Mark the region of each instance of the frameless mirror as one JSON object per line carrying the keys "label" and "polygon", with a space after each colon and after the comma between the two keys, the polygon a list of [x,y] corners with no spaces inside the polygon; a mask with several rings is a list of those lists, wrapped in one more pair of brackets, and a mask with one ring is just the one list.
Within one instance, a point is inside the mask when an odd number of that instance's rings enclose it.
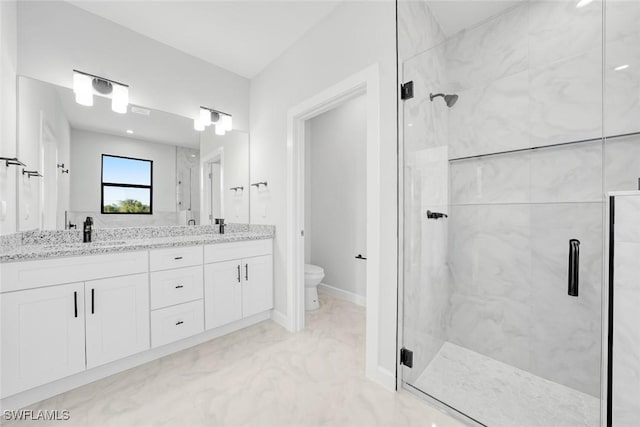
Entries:
{"label": "frameless mirror", "polygon": [[[79,228],[87,216],[93,217],[95,226],[99,228],[162,225],[208,224],[220,216],[230,222],[249,222],[248,193],[249,142],[247,133],[234,131],[219,137],[209,128],[202,132],[194,131],[192,119],[131,104],[124,115],[112,112],[110,99],[96,96],[92,107],[78,104],[71,89],[21,76],[18,81],[18,154],[28,166],[18,173],[19,215],[19,230]],[[201,139],[206,155],[201,161]],[[232,190],[226,187],[245,187]]]}

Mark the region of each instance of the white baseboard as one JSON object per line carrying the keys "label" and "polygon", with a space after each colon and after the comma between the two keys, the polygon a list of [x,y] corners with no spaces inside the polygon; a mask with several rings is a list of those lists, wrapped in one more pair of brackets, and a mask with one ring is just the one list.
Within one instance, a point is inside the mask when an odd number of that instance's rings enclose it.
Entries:
{"label": "white baseboard", "polygon": [[290,330],[290,324],[289,317],[280,311],[273,309],[271,315],[271,319],[276,323],[284,328],[288,330]]}
{"label": "white baseboard", "polygon": [[16,410],[73,389],[160,358],[236,331],[271,318],[270,311],[266,311],[218,328],[209,330],[194,336],[175,342],[147,350],[143,352],[66,377],[56,381],[4,398],[0,400],[0,411],[9,410]]}
{"label": "white baseboard", "polygon": [[340,299],[348,301],[360,306],[366,307],[366,297],[328,285],[323,283],[320,283],[317,288],[319,292],[327,294],[335,297]]}
{"label": "white baseboard", "polygon": [[395,374],[379,366],[378,367],[370,370],[366,373],[366,377],[382,386],[386,389],[390,391],[396,391],[396,379]]}

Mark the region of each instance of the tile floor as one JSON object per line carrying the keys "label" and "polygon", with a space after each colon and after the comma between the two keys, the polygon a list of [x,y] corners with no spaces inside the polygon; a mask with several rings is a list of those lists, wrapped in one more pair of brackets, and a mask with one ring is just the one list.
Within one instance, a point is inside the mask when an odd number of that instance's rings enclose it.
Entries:
{"label": "tile floor", "polygon": [[[383,426],[457,427],[463,425],[410,394],[389,392],[364,377],[364,347],[365,313],[364,308],[321,294],[321,309],[307,314],[307,330],[293,335],[269,320],[248,328],[43,401],[27,409],[70,409],[71,421],[50,424],[69,426],[258,426],[262,427],[309,426],[364,427]],[[28,426],[28,422],[10,422],[5,426]],[[30,424],[44,427],[47,422],[37,421]]]}

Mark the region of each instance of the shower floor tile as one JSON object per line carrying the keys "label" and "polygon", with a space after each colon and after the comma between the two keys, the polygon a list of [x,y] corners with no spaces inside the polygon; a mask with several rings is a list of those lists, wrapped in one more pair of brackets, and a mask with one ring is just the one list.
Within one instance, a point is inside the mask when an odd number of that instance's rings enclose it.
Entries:
{"label": "shower floor tile", "polygon": [[446,342],[413,386],[482,423],[494,427],[541,427],[560,426],[564,427],[577,426],[598,426],[600,417],[600,399],[537,376],[454,344]]}

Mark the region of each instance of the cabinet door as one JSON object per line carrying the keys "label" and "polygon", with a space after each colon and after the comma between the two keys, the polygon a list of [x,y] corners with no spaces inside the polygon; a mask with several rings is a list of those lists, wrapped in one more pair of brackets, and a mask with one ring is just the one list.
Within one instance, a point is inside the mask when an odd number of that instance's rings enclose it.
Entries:
{"label": "cabinet door", "polygon": [[139,352],[148,349],[150,345],[149,297],[148,273],[85,282],[86,331],[86,347],[87,367],[92,368]]}
{"label": "cabinet door", "polygon": [[268,255],[244,259],[242,267],[243,280],[242,297],[243,317],[247,317],[273,308],[273,275],[272,256]]}
{"label": "cabinet door", "polygon": [[9,293],[0,295],[1,307],[2,359],[2,398],[85,370],[85,357],[84,350],[85,342],[83,296],[83,283],[69,284]]}
{"label": "cabinet door", "polygon": [[205,320],[206,330],[227,324],[242,318],[242,283],[241,260],[236,260],[205,265]]}

